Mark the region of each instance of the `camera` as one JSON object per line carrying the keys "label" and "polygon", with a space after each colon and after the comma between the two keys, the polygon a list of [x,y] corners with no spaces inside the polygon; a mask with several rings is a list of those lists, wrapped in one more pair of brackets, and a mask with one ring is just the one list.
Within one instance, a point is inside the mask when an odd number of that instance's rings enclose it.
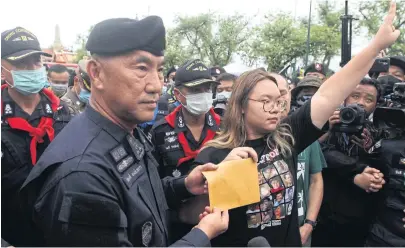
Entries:
{"label": "camera", "polygon": [[217,99],[216,97],[213,101],[214,112],[221,116],[224,116],[225,111],[228,100],[225,96],[221,95],[217,95]]}
{"label": "camera", "polygon": [[380,73],[383,72],[387,72],[389,71],[390,63],[390,59],[388,58],[377,58],[374,63],[372,67],[369,71],[369,73],[370,77],[377,78]]}
{"label": "camera", "polygon": [[360,106],[356,104],[352,104],[344,107],[340,109],[340,123],[334,125],[332,131],[346,133],[357,133],[362,132],[363,129],[365,125],[366,119],[366,111]]}
{"label": "camera", "polygon": [[387,106],[394,108],[405,108],[405,82],[400,82],[402,83],[395,83],[393,87],[393,93],[390,94],[385,97],[384,98],[384,105]]}

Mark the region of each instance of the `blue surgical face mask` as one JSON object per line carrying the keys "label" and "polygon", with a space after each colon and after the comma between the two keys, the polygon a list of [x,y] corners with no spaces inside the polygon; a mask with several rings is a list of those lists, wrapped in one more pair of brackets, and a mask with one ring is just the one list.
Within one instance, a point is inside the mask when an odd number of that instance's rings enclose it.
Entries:
{"label": "blue surgical face mask", "polygon": [[80,94],[78,96],[79,100],[83,103],[88,104],[90,97],[91,93],[88,91],[82,88],[81,89]]}
{"label": "blue surgical face mask", "polygon": [[20,93],[24,95],[36,94],[42,90],[46,85],[47,81],[47,77],[45,67],[41,67],[40,69],[32,70],[17,70],[19,71],[12,70],[10,71],[3,67],[7,71],[11,73],[13,80],[13,85],[11,85],[7,82],[11,88],[15,89]]}

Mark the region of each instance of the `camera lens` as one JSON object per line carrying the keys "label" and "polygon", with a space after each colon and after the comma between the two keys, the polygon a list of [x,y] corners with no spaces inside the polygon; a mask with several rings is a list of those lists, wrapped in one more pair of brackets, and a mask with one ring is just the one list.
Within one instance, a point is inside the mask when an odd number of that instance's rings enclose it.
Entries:
{"label": "camera lens", "polygon": [[340,121],[345,124],[349,124],[353,122],[355,120],[356,116],[356,111],[354,109],[350,108],[343,108],[340,113]]}

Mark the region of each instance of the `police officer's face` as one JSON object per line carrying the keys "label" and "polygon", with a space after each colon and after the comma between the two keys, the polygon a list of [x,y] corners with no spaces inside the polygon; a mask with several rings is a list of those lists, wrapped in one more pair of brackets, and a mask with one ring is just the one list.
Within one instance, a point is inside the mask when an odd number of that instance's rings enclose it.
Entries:
{"label": "police officer's face", "polygon": [[51,72],[48,77],[49,82],[51,82],[55,84],[67,85],[69,81],[70,74],[67,72],[65,72],[61,73]]}
{"label": "police officer's face", "polygon": [[43,66],[42,63],[40,55],[36,54],[34,54],[23,59],[10,63],[9,61],[2,59],[1,62],[1,71],[2,79],[3,79],[10,84],[13,85],[13,79],[11,73],[11,71],[27,70],[35,70],[39,69]]}
{"label": "police officer's face", "polygon": [[346,105],[353,104],[357,104],[364,108],[367,113],[370,114],[373,112],[376,107],[377,101],[377,90],[374,86],[370,85],[358,85],[356,88],[349,96],[345,101]]}
{"label": "police officer's face", "polygon": [[162,88],[163,70],[163,57],[157,57],[148,52],[142,51],[135,51],[124,55],[110,58],[96,58],[96,61],[89,62],[88,69],[89,75],[92,79],[92,97],[96,102],[104,101],[104,107],[110,108],[111,112],[123,121],[129,124],[137,124],[152,120]]}

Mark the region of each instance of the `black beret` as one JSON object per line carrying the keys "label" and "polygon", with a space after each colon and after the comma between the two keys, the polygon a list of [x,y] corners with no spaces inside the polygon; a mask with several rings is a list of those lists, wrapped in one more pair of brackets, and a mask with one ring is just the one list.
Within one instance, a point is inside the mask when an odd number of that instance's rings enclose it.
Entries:
{"label": "black beret", "polygon": [[124,18],[118,18],[105,20],[95,25],[89,36],[88,40],[85,48],[93,54],[108,55],[113,56],[136,50],[140,50],[149,52],[156,56],[163,56],[166,44],[165,35],[165,28],[162,19],[156,16],[150,16],[138,21],[134,19]]}

